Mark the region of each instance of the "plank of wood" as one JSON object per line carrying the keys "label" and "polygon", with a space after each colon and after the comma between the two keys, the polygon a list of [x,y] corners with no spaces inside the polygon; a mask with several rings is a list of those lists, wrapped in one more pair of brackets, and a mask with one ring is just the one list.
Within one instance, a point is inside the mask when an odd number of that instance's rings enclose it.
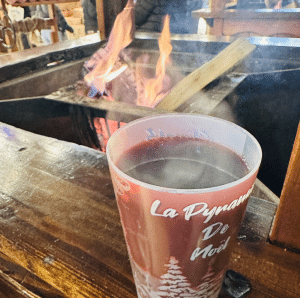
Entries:
{"label": "plank of wood", "polygon": [[33,293],[17,282],[12,278],[7,275],[0,270],[0,298],[41,298],[41,297]]}
{"label": "plank of wood", "polygon": [[[11,279],[18,283],[23,287],[35,294],[40,296],[44,298],[65,298],[65,295],[53,287],[48,284],[38,277],[30,272],[30,271],[26,269],[14,262],[6,256],[0,252],[0,270],[1,274],[7,282],[9,284],[6,286],[0,286],[0,293],[5,293],[4,287],[10,288],[11,284]],[[15,297],[20,297],[19,295]]]}
{"label": "plank of wood", "polygon": [[[27,269],[44,280],[69,298],[81,298],[88,297],[92,298],[105,297],[136,297],[135,290],[130,270],[129,264],[127,261],[128,275],[117,273],[116,269],[123,263],[115,259],[109,265],[109,259],[105,265],[89,255],[89,254],[63,242],[59,238],[51,237],[35,228],[23,221],[17,220],[9,225],[7,233],[5,230],[5,223],[0,223],[0,227],[1,235],[0,240],[2,245],[1,251],[12,259],[21,266]],[[19,241],[13,234],[16,227],[18,230]],[[7,234],[10,232],[12,237]],[[26,232],[28,234],[26,240]],[[114,265],[116,267],[110,268]]]}
{"label": "plank of wood", "polygon": [[270,240],[285,247],[295,249],[300,251],[300,219],[299,215],[300,207],[300,141],[300,122],[299,124],[289,164],[284,183],[277,212],[274,220],[274,224],[270,236]]}
{"label": "plank of wood", "polygon": [[56,43],[59,42],[58,29],[58,17],[55,8],[55,4],[50,4],[49,11],[49,16],[53,21],[53,26],[51,34],[51,39],[52,43]]}
{"label": "plank of wood", "polygon": [[230,268],[244,275],[250,280],[252,289],[249,295],[246,295],[245,298],[259,298],[263,297],[278,298],[296,298],[300,297],[300,287],[299,289],[300,273],[299,269],[300,263],[300,256],[299,254],[284,250],[269,243],[266,243],[262,249],[250,250],[247,246],[247,244],[240,241],[236,247],[235,247],[231,256]]}
{"label": "plank of wood", "polygon": [[[6,153],[0,155],[1,167],[0,220],[0,234],[1,252],[8,256],[11,260],[27,269],[69,297],[111,297],[109,293],[114,293],[114,297],[134,297],[134,287],[117,207],[110,178],[107,162],[103,153],[81,146],[36,135],[5,125],[0,128],[1,151]],[[3,163],[8,156],[7,165]]]}
{"label": "plank of wood", "polygon": [[169,94],[165,96],[161,102],[155,107],[158,109],[172,111],[177,109],[178,107],[208,84],[223,74],[227,72],[244,59],[255,49],[255,46],[245,39],[241,38],[232,43],[210,61],[191,73],[183,79],[176,85],[172,89]]}
{"label": "plank of wood", "polygon": [[[5,124],[0,125],[0,191],[0,251],[13,261],[36,275],[68,297],[136,297],[134,285],[117,207],[114,197],[107,162],[103,153],[81,146],[48,138],[17,129]],[[254,297],[299,297],[298,285],[300,272],[295,271],[298,267],[300,256],[280,249],[274,248],[266,243],[268,233],[276,206],[271,203],[262,200],[251,198],[248,207],[239,245],[235,248],[230,267],[251,278]],[[276,295],[285,293],[285,286],[288,294],[284,296]],[[261,289],[263,284],[267,290]]]}
{"label": "plank of wood", "polygon": [[231,256],[230,268],[246,276],[251,281],[251,292],[244,297],[250,298],[269,298],[274,297],[295,298],[300,296],[300,289],[298,285],[300,281],[300,273],[299,269],[300,263],[300,255],[283,249],[270,244],[267,240],[270,229],[276,209],[276,205],[256,198],[251,197],[247,207],[245,218],[240,231],[238,244],[235,247]]}
{"label": "plank of wood", "polygon": [[130,105],[126,103],[122,102],[110,101],[102,99],[98,100],[93,99],[88,97],[78,95],[75,88],[73,87],[71,88],[62,88],[56,92],[46,96],[44,98],[52,101],[64,102],[77,105],[86,108],[88,107],[93,109],[93,117],[105,117],[105,113],[108,119],[117,121],[126,122],[126,123],[139,118],[149,116],[163,114],[167,113],[167,111],[158,110],[147,107]]}
{"label": "plank of wood", "polygon": [[[177,112],[190,113],[194,113],[198,114],[209,115],[213,114],[216,110],[217,106],[221,104],[225,101],[228,96],[234,93],[235,89],[246,79],[247,75],[245,74],[232,73],[228,75],[220,77],[216,84],[211,84],[214,86],[207,86],[206,88],[199,91],[196,96],[194,96],[181,105],[176,110]],[[226,118],[221,115],[217,116],[220,118]]]}
{"label": "plank of wood", "polygon": [[74,2],[78,2],[81,0],[42,0],[40,1],[32,1],[20,2],[16,2],[9,5],[15,6],[19,6],[23,7],[28,6],[33,6],[44,4],[44,5],[55,4],[65,3]]}
{"label": "plank of wood", "polygon": [[100,40],[102,40],[106,39],[105,24],[105,16],[104,11],[103,0],[96,0],[96,8],[97,14],[98,28],[100,36]]}

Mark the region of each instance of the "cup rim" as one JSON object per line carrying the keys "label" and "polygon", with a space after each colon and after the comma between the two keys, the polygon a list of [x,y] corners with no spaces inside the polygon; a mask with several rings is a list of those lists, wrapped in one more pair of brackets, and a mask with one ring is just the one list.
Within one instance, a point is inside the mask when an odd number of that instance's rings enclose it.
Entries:
{"label": "cup rim", "polygon": [[[106,154],[109,166],[121,177],[126,180],[134,184],[139,185],[145,188],[162,192],[182,194],[197,194],[210,193],[214,192],[221,191],[234,187],[242,183],[247,180],[257,172],[260,166],[262,158],[262,151],[261,147],[259,143],[253,135],[245,129],[238,125],[232,122],[219,118],[207,115],[190,114],[178,113],[168,113],[163,115],[153,116],[149,116],[140,118],[132,121],[123,126],[113,133],[111,137],[109,138],[106,149]],[[117,135],[130,126],[133,126],[139,123],[150,120],[154,120],[157,118],[167,118],[169,117],[180,117],[207,118],[212,119],[217,122],[223,123],[227,125],[232,126],[237,129],[249,136],[254,142],[259,152],[259,157],[258,161],[251,171],[241,178],[229,183],[224,184],[217,186],[205,188],[185,189],[181,189],[158,186],[147,183],[134,178],[126,174],[116,166],[116,164],[112,161],[110,151],[110,140],[117,137]]]}

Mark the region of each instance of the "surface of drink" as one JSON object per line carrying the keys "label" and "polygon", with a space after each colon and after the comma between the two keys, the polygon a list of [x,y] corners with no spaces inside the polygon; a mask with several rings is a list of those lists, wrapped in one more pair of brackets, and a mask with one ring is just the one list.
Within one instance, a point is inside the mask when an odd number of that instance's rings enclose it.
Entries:
{"label": "surface of drink", "polygon": [[146,141],[132,148],[123,154],[117,166],[126,174],[140,181],[153,185],[170,188],[185,189],[198,189],[218,186],[232,182],[241,178],[248,173],[248,167],[242,158],[237,154],[231,150],[221,145],[206,140],[184,137],[163,137]]}

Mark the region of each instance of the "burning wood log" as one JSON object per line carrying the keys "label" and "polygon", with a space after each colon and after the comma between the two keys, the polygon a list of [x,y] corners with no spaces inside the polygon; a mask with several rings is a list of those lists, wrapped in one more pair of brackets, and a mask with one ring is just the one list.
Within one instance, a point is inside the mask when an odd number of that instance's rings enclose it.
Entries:
{"label": "burning wood log", "polygon": [[176,110],[178,107],[211,82],[230,70],[244,59],[255,49],[255,45],[252,44],[244,38],[239,38],[227,47],[214,58],[184,78],[176,85],[172,89],[156,106],[157,109],[172,111]]}
{"label": "burning wood log", "polygon": [[[128,0],[126,7],[118,16],[114,25],[107,44],[105,48],[100,49],[84,66],[88,72],[85,76],[85,83],[89,86],[85,89],[90,97],[97,97],[98,93],[106,99],[114,101],[118,99],[119,94],[122,101],[144,106],[153,107],[167,111],[173,111],[199,91],[205,86],[240,62],[254,50],[255,46],[250,44],[246,39],[240,39],[231,44],[211,61],[181,80],[175,87],[170,75],[166,73],[168,64],[173,65],[170,56],[172,49],[170,30],[170,17],[166,15],[163,28],[162,33],[158,41],[160,53],[156,66],[156,70],[153,77],[143,65],[148,63],[150,58],[147,54],[139,56],[136,60],[136,65],[130,58],[130,53],[125,54],[123,50],[129,45],[133,38],[134,25],[133,18],[133,0]],[[117,123],[107,121],[103,119],[95,119],[94,123],[96,127],[97,134],[103,139],[103,148],[105,148],[108,139],[111,133],[117,129]],[[130,63],[131,67],[135,64],[134,68],[128,67]],[[112,82],[117,76],[119,79]],[[128,57],[131,62],[127,63]]]}
{"label": "burning wood log", "polygon": [[[158,60],[155,77],[153,78],[148,78],[139,70],[138,63],[136,65],[137,74],[140,74],[139,79],[133,77],[132,84],[128,84],[135,90],[129,98],[137,98],[136,103],[141,105],[148,106],[167,111],[174,111],[185,102],[198,92],[204,87],[217,78],[227,72],[251,53],[256,48],[245,39],[239,39],[230,45],[212,60],[185,77],[176,85],[172,88],[169,76],[165,72],[165,66],[166,60],[170,53],[172,48],[167,42],[165,47],[162,42],[160,49],[162,58]],[[122,90],[122,84],[118,86],[120,82],[124,80],[124,75],[122,79],[116,80],[113,85],[106,84],[106,89],[108,93],[107,99],[113,100],[117,99],[116,95],[113,90]],[[118,70],[127,65],[122,63],[122,59],[114,62],[114,66],[105,77],[107,83],[109,76],[114,74],[114,69],[119,74]],[[107,140],[110,134],[102,129],[107,126],[103,119],[99,119],[104,123],[97,123],[99,135],[104,135],[104,140]],[[130,90],[125,88],[128,91],[122,92],[122,101],[126,101]],[[110,127],[110,132],[116,131],[117,126],[112,123],[108,123]],[[134,69],[130,68],[129,73],[134,73]],[[102,147],[105,148],[105,141]],[[90,61],[95,63],[95,59]],[[147,89],[149,86],[154,88]],[[163,63],[158,63],[163,60]]]}
{"label": "burning wood log", "polygon": [[[92,60],[91,63],[87,62],[86,68],[91,70],[85,77],[86,82],[91,86],[96,87],[102,94],[105,89],[105,84],[107,81],[108,77],[111,73],[115,64],[118,59],[119,54],[121,50],[130,44],[133,38],[134,26],[134,22],[133,20],[134,16],[133,11],[134,5],[133,0],[128,0],[126,7],[124,9],[117,17],[108,41],[107,46],[98,53],[101,59]],[[126,67],[121,69],[126,70]]]}

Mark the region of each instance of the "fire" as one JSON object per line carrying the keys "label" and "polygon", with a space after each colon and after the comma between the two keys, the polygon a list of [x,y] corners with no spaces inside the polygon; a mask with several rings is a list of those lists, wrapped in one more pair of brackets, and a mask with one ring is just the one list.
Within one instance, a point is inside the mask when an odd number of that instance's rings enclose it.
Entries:
{"label": "fire", "polygon": [[282,7],[282,0],[278,1],[278,2],[274,7],[274,9],[281,9]]}
{"label": "fire", "polygon": [[[144,89],[138,87],[137,104],[146,106],[153,107],[167,94],[170,89],[170,78],[166,74],[166,66],[170,55],[172,51],[171,39],[170,34],[170,17],[168,14],[165,18],[162,32],[158,42],[160,51],[160,56],[157,62],[156,69],[155,77],[150,79],[143,75],[143,71],[141,68],[137,68],[136,76],[137,84],[143,85]],[[146,62],[147,57],[140,57],[137,62]]]}
{"label": "fire", "polygon": [[[118,15],[116,19],[113,27],[107,44],[105,48],[101,53],[101,58],[91,72],[90,72],[85,76],[85,80],[89,85],[97,88],[100,93],[103,93],[105,89],[105,83],[112,79],[120,73],[125,70],[126,67],[123,65],[121,69],[113,70],[116,71],[115,75],[112,74],[113,69],[116,61],[117,61],[120,51],[131,43],[133,39],[134,27],[134,0],[128,0],[127,4],[123,11]],[[86,68],[93,67],[87,63]]]}
{"label": "fire", "polygon": [[[122,50],[132,42],[134,29],[134,13],[133,15],[134,4],[133,0],[128,0],[126,7],[117,17],[112,30],[106,47],[97,51],[89,61],[85,63],[85,67],[89,72],[84,79],[90,88],[90,92],[89,96],[93,97],[99,93],[107,100],[118,100],[118,94],[113,93],[117,89],[124,102],[129,99],[138,105],[153,107],[171,90],[171,79],[166,73],[166,66],[170,60],[170,56],[172,49],[170,33],[170,17],[167,15],[164,20],[164,24],[162,32],[158,42],[160,53],[156,66],[155,74],[149,75],[149,68],[143,66],[148,64],[150,57],[147,53],[137,58],[135,64],[128,55],[128,59]],[[108,139],[113,132],[118,129],[118,125],[124,125],[111,120],[100,118],[95,118],[94,123],[100,144],[101,150],[105,152]],[[120,80],[111,82],[118,77]]]}

